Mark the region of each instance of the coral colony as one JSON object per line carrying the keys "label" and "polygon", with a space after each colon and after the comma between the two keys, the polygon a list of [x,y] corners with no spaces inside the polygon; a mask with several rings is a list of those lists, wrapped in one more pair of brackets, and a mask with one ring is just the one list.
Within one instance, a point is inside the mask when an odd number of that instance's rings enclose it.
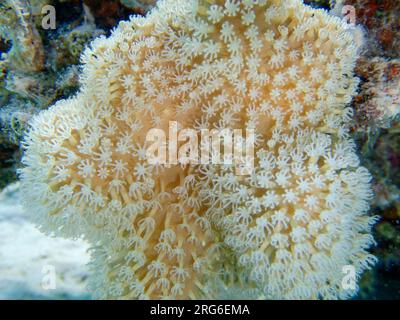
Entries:
{"label": "coral colony", "polygon": [[[82,55],[83,71],[80,78],[81,90],[75,97],[60,101],[34,118],[25,140],[24,166],[21,175],[26,201],[35,212],[34,217],[41,229],[49,233],[66,237],[83,237],[91,243],[92,273],[90,288],[95,298],[144,299],[198,299],[202,298],[325,299],[349,298],[357,292],[357,286],[349,290],[342,283],[344,267],[353,266],[356,278],[375,263],[376,258],[367,252],[374,241],[370,231],[377,218],[367,215],[372,195],[369,172],[360,165],[354,143],[348,133],[353,116],[349,104],[356,92],[358,81],[353,72],[358,53],[357,43],[344,21],[324,11],[311,8],[299,0],[163,0],[145,17],[134,17],[118,26],[108,38],[100,35]],[[254,130],[254,167],[248,175],[236,175],[236,164],[148,164],[146,135],[153,127],[168,132],[170,121],[178,122],[181,128],[208,129]]]}

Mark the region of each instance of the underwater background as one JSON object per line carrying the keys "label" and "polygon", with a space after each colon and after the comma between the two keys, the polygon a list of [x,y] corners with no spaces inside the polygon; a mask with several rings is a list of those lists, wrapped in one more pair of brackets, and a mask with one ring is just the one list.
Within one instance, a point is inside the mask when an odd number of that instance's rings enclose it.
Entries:
{"label": "underwater background", "polygon": [[[155,5],[155,0],[1,0],[0,7],[0,237],[0,299],[91,299],[85,288],[88,271],[86,264],[89,260],[88,245],[81,240],[73,241],[44,236],[28,220],[29,208],[23,209],[19,202],[17,170],[20,166],[21,152],[20,143],[30,118],[56,101],[70,96],[78,90],[79,57],[86,45],[99,35],[109,35],[112,28],[132,14],[143,15]],[[312,6],[332,10],[335,15],[343,14],[342,6],[352,6],[355,10],[356,23],[362,26],[365,44],[357,65],[356,74],[361,80],[358,94],[352,104],[355,115],[352,134],[357,143],[362,164],[372,173],[375,196],[371,211],[381,219],[374,227],[374,237],[377,243],[372,252],[380,261],[371,271],[366,272],[360,282],[360,292],[354,299],[400,299],[400,137],[400,0],[345,0],[343,1],[304,1]],[[52,5],[57,10],[56,29],[42,29],[42,8],[46,5]],[[43,266],[53,266],[57,271],[57,289],[43,289],[42,281],[46,271]]]}

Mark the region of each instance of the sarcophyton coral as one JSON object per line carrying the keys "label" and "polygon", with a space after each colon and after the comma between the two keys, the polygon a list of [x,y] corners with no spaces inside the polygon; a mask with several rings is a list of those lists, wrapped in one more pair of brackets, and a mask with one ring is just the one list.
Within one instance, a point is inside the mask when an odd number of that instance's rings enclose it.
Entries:
{"label": "sarcophyton coral", "polygon": [[[209,297],[214,295],[204,285],[216,276],[224,264],[228,262],[220,251],[221,243],[200,210],[200,204],[195,193],[189,198],[183,198],[190,192],[196,180],[178,167],[160,171],[145,164],[145,151],[140,145],[143,125],[151,127],[151,121],[135,120],[140,116],[134,114],[134,110],[126,107],[115,109],[109,104],[97,110],[98,105],[84,99],[77,98],[69,101],[61,101],[49,110],[38,115],[34,120],[27,140],[28,146],[24,161],[29,166],[22,172],[26,189],[35,184],[38,188],[26,194],[28,201],[34,201],[41,226],[50,232],[75,237],[83,234],[95,245],[93,249],[94,254],[93,269],[96,273],[93,288],[96,297],[106,298],[117,297],[133,298],[158,297]],[[31,166],[35,162],[40,162],[39,166]],[[50,175],[44,179],[44,172]]]}
{"label": "sarcophyton coral", "polygon": [[[352,114],[346,106],[354,95],[358,82],[352,73],[358,50],[345,23],[322,10],[311,9],[299,0],[258,0],[228,1],[164,0],[146,18],[134,17],[129,22],[122,22],[109,38],[99,37],[82,56],[81,90],[76,97],[58,103],[35,118],[25,142],[25,167],[21,173],[26,200],[43,230],[60,235],[76,237],[83,235],[93,244],[93,269],[92,290],[97,298],[209,298],[239,292],[238,297],[291,298],[345,298],[357,292],[341,286],[343,266],[352,264],[358,276],[375,261],[366,250],[374,242],[369,230],[375,219],[366,215],[371,194],[368,171],[360,166],[354,144],[347,133]],[[248,176],[235,175],[234,165],[182,165],[162,166],[150,165],[146,158],[146,134],[152,127],[168,130],[169,121],[177,121],[182,128],[210,128],[254,129],[256,134],[254,171]]]}

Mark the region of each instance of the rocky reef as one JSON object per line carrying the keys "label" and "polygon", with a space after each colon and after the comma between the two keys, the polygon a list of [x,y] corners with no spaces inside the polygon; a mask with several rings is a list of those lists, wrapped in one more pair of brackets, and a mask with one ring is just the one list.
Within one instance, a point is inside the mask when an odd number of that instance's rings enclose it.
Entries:
{"label": "rocky reef", "polygon": [[[82,236],[92,244],[92,272],[89,281],[95,298],[149,299],[167,298],[184,299],[219,297],[223,291],[242,289],[240,297],[257,297],[271,299],[344,299],[355,295],[357,288],[349,290],[341,286],[343,265],[352,265],[358,278],[377,261],[367,250],[374,242],[370,231],[377,218],[368,213],[372,192],[369,171],[360,165],[354,142],[350,136],[352,110],[349,105],[360,81],[353,73],[359,51],[358,38],[345,21],[324,11],[311,8],[299,0],[251,1],[232,2],[228,1],[165,0],[144,19],[136,17],[120,24],[110,37],[99,37],[84,53],[79,95],[67,100],[61,100],[32,120],[32,128],[24,139],[25,151],[21,176],[24,199],[37,214],[33,217],[43,231],[65,237]],[[171,121],[178,121],[182,129],[239,128],[247,132],[254,131],[254,166],[247,175],[235,174],[235,165],[226,163],[209,165],[195,160],[191,150],[189,161],[167,165],[148,163],[146,135],[154,126],[166,132]]]}

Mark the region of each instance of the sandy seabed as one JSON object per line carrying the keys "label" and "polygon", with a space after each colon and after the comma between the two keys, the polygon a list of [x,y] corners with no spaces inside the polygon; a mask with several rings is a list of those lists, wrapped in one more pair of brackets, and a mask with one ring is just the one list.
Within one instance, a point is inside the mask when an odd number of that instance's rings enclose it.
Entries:
{"label": "sandy seabed", "polygon": [[90,299],[90,295],[86,290],[88,271],[86,264],[89,260],[88,244],[81,240],[74,241],[46,236],[37,229],[29,220],[29,214],[33,214],[21,206],[18,191],[18,184],[9,187],[0,193],[0,299]]}

